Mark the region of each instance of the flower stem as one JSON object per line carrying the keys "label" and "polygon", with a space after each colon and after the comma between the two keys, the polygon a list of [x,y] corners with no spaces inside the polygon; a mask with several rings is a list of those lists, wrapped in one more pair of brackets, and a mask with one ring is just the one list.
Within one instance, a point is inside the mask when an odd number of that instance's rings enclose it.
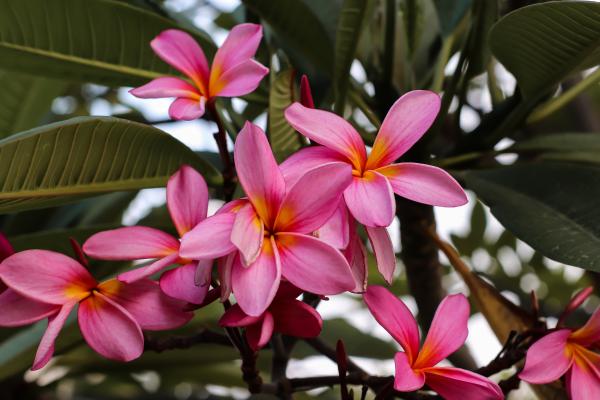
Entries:
{"label": "flower stem", "polygon": [[216,108],[215,102],[207,103],[207,108],[213,121],[217,124],[218,130],[214,135],[215,139],[223,165],[223,169],[222,173],[224,182],[223,187],[224,196],[226,201],[232,200],[235,189],[236,176],[233,162],[232,161],[227,146],[227,134],[222,120]]}

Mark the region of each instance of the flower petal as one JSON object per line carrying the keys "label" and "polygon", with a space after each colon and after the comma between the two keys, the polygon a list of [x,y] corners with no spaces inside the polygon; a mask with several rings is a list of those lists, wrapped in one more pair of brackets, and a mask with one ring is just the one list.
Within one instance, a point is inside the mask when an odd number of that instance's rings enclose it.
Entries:
{"label": "flower petal", "polygon": [[269,240],[265,240],[262,249],[261,253],[254,263],[247,267],[243,266],[239,256],[232,266],[232,290],[238,303],[244,312],[251,316],[258,316],[262,314],[271,303],[276,293],[279,286],[281,275],[281,267],[279,255],[273,238]]}
{"label": "flower petal", "polygon": [[393,104],[384,120],[376,138],[367,162],[367,169],[375,169],[392,163],[401,156],[417,142],[433,123],[439,111],[441,103],[439,95],[433,92],[421,90],[414,90],[403,95]]}
{"label": "flower petal", "polygon": [[249,345],[252,350],[257,351],[263,347],[268,343],[272,336],[274,327],[274,319],[272,315],[269,311],[266,311],[260,321],[246,328],[246,337]]}
{"label": "flower petal", "polygon": [[395,202],[392,188],[387,178],[380,174],[374,171],[368,171],[361,177],[354,177],[352,182],[344,192],[344,198],[349,209],[354,218],[364,225],[374,227],[387,227],[392,223],[395,213]]}
{"label": "flower petal", "polygon": [[19,294],[10,288],[0,293],[0,319],[0,327],[17,327],[31,324],[55,314],[59,311],[59,306],[35,301]]}
{"label": "flower petal", "polygon": [[351,268],[355,283],[355,287],[352,292],[358,293],[362,293],[367,289],[368,271],[368,266],[367,251],[356,229],[354,220],[351,218],[349,243],[347,248],[342,251],[348,262]]}
{"label": "flower petal", "polygon": [[93,235],[84,243],[83,248],[84,252],[89,256],[93,258],[105,260],[128,260],[161,258],[177,251],[179,247],[179,241],[171,235],[157,229],[139,226],[126,227],[100,232]]}
{"label": "flower petal", "polygon": [[533,344],[528,350],[526,354],[525,366],[518,376],[529,383],[540,384],[552,382],[562,376],[569,369],[573,362],[573,356],[567,352],[567,341],[572,332],[567,329],[563,329],[551,333],[545,336]]}
{"label": "flower petal", "polygon": [[13,247],[5,235],[1,232],[0,233],[0,262],[2,261],[11,255],[15,253]]}
{"label": "flower petal", "polygon": [[274,220],[286,190],[285,182],[274,157],[264,132],[257,126],[247,121],[236,140],[234,153],[235,163],[241,185],[258,214],[265,223],[272,223]]}
{"label": "flower petal", "polygon": [[132,89],[129,92],[133,95],[139,98],[168,98],[172,97],[179,98],[188,98],[196,100],[199,100],[201,96],[196,88],[182,79],[171,77],[159,77],[142,86]]}
{"label": "flower petal", "polygon": [[213,260],[200,260],[196,265],[193,282],[196,286],[200,286],[205,285],[207,286],[211,284],[212,280]]}
{"label": "flower petal", "polygon": [[589,297],[594,291],[594,287],[586,287],[574,295],[569,302],[562,313],[557,323],[557,327],[561,326],[563,321]]}
{"label": "flower petal", "polygon": [[237,303],[225,311],[225,312],[219,321],[219,325],[223,327],[245,327],[259,322],[262,316],[250,316],[245,313]]}
{"label": "flower petal", "polygon": [[315,108],[315,106],[309,81],[307,76],[304,73],[301,78],[300,93],[300,103],[306,107],[311,108]]}
{"label": "flower petal", "polygon": [[398,391],[409,392],[422,388],[425,382],[425,374],[420,371],[413,371],[410,361],[406,353],[402,352],[397,352],[394,358],[395,370],[394,389]]}
{"label": "flower petal", "polygon": [[130,361],[136,359],[142,354],[144,346],[144,339],[140,327],[131,315],[122,307],[107,297],[99,293],[95,293],[80,304],[78,314],[78,319],[81,332],[88,345],[95,351],[106,358],[119,361]]}
{"label": "flower petal", "polygon": [[573,332],[570,339],[584,346],[588,346],[596,342],[600,341],[600,307],[598,307],[590,317],[584,326],[580,328]]}
{"label": "flower petal", "polygon": [[352,175],[351,168],[347,163],[333,162],[310,170],[304,174],[286,194],[283,200],[275,222],[274,231],[280,231],[306,233],[311,233],[321,227],[333,214],[337,208],[344,190],[352,181]]}
{"label": "flower petal", "polygon": [[353,290],[355,284],[349,264],[339,250],[316,238],[306,235],[286,232],[277,234],[276,239],[281,261],[283,276],[294,285],[303,290],[322,295],[331,295]]}
{"label": "flower petal", "polygon": [[426,384],[446,400],[500,400],[504,399],[503,392],[497,384],[487,378],[470,371],[456,368],[430,368],[425,370],[426,380]]}
{"label": "flower petal", "polygon": [[346,157],[355,169],[361,170],[365,163],[366,159],[366,151],[364,142],[358,133],[350,123],[333,113],[321,110],[304,107],[304,106],[297,102],[289,106],[285,111],[285,116],[288,122],[299,132],[311,140],[325,146],[341,155]]}
{"label": "flower petal", "polygon": [[199,99],[187,98],[178,98],[173,101],[170,106],[168,111],[170,117],[174,120],[184,120],[188,121],[197,119],[203,116],[205,112],[205,108],[206,98],[201,96]]}
{"label": "flower petal", "polygon": [[260,254],[264,236],[264,226],[262,221],[256,213],[252,204],[247,203],[237,212],[231,233],[231,241],[241,253],[243,263],[246,265],[252,264]]}
{"label": "flower petal", "polygon": [[574,361],[571,369],[567,372],[566,379],[566,386],[572,400],[577,400],[600,399],[600,356],[592,351],[586,349],[582,349],[583,351]]}
{"label": "flower petal", "polygon": [[339,201],[338,206],[332,215],[317,231],[316,236],[320,239],[334,247],[340,249],[345,249],[349,245],[350,237],[350,227],[348,211],[344,201]]}
{"label": "flower petal", "polygon": [[181,257],[198,260],[201,259],[213,259],[221,257],[236,250],[234,245],[230,239],[235,216],[233,213],[220,213],[212,216],[202,221],[193,229],[182,237],[179,253]]}
{"label": "flower petal", "polygon": [[146,266],[137,268],[120,274],[118,276],[118,280],[125,283],[131,283],[141,279],[144,279],[164,270],[170,266],[178,262],[180,256],[176,253],[174,253],[158,260]]}
{"label": "flower petal", "polygon": [[391,239],[386,227],[373,227],[365,226],[367,234],[375,255],[378,269],[381,274],[388,283],[391,284],[396,266],[396,259]]}
{"label": "flower petal", "polygon": [[183,165],[177,172],[170,177],[167,186],[167,206],[172,219],[180,236],[182,236],[193,228],[200,222],[206,218],[208,206],[208,189],[205,181],[201,174],[191,167],[187,165]]}
{"label": "flower petal", "polygon": [[[183,266],[172,269],[164,273],[160,279],[160,287],[163,292],[170,297],[194,304],[202,304],[208,292],[210,285],[205,283],[201,285],[196,285],[194,279],[198,268],[197,263],[191,263]],[[212,260],[205,260],[200,262],[212,266]]]}
{"label": "flower petal", "polygon": [[78,300],[86,296],[92,288],[96,286],[96,282],[86,269],[76,261],[64,255],[55,252],[44,250],[27,250],[12,255],[0,263],[0,277],[8,287],[29,298],[46,303],[59,305]]}
{"label": "flower petal", "polygon": [[417,323],[407,306],[387,289],[381,286],[369,286],[363,298],[371,313],[377,321],[403,348],[411,364],[417,357],[419,350],[419,332]]}
{"label": "flower petal", "polygon": [[273,316],[275,323],[275,331],[286,335],[303,338],[311,338],[316,337],[321,333],[323,322],[321,316],[314,308],[303,302],[298,300],[293,299],[286,301],[274,302],[269,310]]}
{"label": "flower petal", "polygon": [[309,146],[299,150],[286,159],[279,167],[283,175],[287,187],[291,187],[309,170],[333,162],[348,162],[345,157],[324,146]]}
{"label": "flower petal", "polygon": [[249,59],[228,70],[221,75],[214,83],[211,81],[210,96],[233,97],[242,96],[252,92],[257,88],[264,77],[269,73],[269,69],[255,60]]}
{"label": "flower petal", "polygon": [[220,299],[222,303],[228,300],[232,292],[232,272],[234,261],[236,261],[239,256],[239,252],[234,252],[219,259],[218,262],[218,271],[220,286]]}
{"label": "flower petal", "polygon": [[455,179],[442,169],[430,165],[415,163],[398,163],[377,169],[377,171],[388,178],[394,192],[400,196],[420,203],[437,206],[448,207],[455,207],[463,205],[467,203],[468,199],[464,191],[460,185]]}
{"label": "flower petal", "polygon": [[48,326],[41,340],[37,350],[32,368],[32,371],[39,370],[47,364],[53,356],[56,338],[63,327],[69,315],[77,303],[75,302],[71,302],[62,306],[59,311],[48,319]]}

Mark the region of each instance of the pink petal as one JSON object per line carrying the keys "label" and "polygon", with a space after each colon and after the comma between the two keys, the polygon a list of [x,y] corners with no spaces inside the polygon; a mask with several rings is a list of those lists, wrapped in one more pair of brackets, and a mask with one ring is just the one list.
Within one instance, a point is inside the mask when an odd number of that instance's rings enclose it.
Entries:
{"label": "pink petal", "polygon": [[90,290],[96,286],[96,282],[84,267],[74,260],[64,255],[55,252],[44,250],[28,250],[14,254],[0,263],[0,277],[6,285],[20,294],[38,301],[57,305],[61,305],[68,302],[77,301],[88,294]]}
{"label": "pink petal", "polygon": [[278,233],[276,238],[280,256],[283,276],[294,285],[305,291],[322,295],[331,295],[353,290],[355,284],[350,267],[341,252],[324,242],[311,236],[294,233]]}
{"label": "pink petal", "polygon": [[0,319],[0,327],[17,327],[31,324],[55,314],[59,311],[59,306],[39,302],[26,298],[10,288],[0,293]]}
{"label": "pink petal", "polygon": [[0,233],[0,261],[2,261],[11,255],[15,253],[15,252],[11,244],[8,240],[6,236],[1,232]]}
{"label": "pink petal", "polygon": [[255,60],[249,59],[226,71],[215,81],[211,81],[210,96],[233,97],[242,96],[252,92],[257,88],[264,77],[269,73],[269,69]]}
{"label": "pink petal", "polygon": [[173,77],[160,77],[140,87],[132,89],[129,92],[133,95],[139,98],[168,98],[172,97],[179,98],[179,97],[199,100],[201,96],[197,89],[187,82],[181,79]]}
{"label": "pink petal", "polygon": [[93,258],[105,260],[128,260],[161,258],[178,251],[179,245],[179,241],[172,236],[162,231],[153,228],[138,226],[133,227],[126,227],[100,232],[91,236],[83,245],[83,249],[86,254]]}
{"label": "pink petal", "polygon": [[210,217],[201,222],[193,229],[182,237],[179,253],[181,257],[198,260],[199,259],[213,259],[221,257],[236,250],[235,246],[231,242],[230,238],[235,217],[234,213],[221,213]]}
{"label": "pink petal", "polygon": [[297,299],[303,292],[303,290],[295,286],[288,281],[282,280],[274,301],[281,302],[288,302]]}
{"label": "pink petal", "polygon": [[388,178],[394,192],[400,196],[417,202],[435,206],[450,207],[455,207],[463,205],[467,203],[468,199],[464,191],[458,182],[442,169],[430,165],[415,163],[402,163],[390,165],[376,170]]}
{"label": "pink petal", "polygon": [[294,186],[288,191],[283,200],[275,222],[275,231],[310,233],[317,230],[331,217],[338,207],[343,192],[352,180],[352,173],[349,165],[341,162],[333,162],[310,170],[298,180]]}
{"label": "pink petal", "polygon": [[263,347],[268,343],[272,336],[274,328],[274,320],[272,314],[268,311],[264,313],[262,319],[258,323],[251,325],[246,328],[246,337],[249,345],[252,350],[257,351]]}
{"label": "pink petal", "polygon": [[167,186],[167,206],[172,219],[180,236],[182,236],[193,228],[200,222],[206,218],[208,206],[208,189],[205,181],[201,174],[191,167],[187,165],[183,165],[175,174],[170,177]]}
{"label": "pink petal", "polygon": [[437,309],[426,338],[418,357],[415,363],[415,367],[422,368],[432,367],[436,365],[463,345],[468,335],[468,321],[470,313],[470,307],[468,301],[464,295],[460,294],[446,296],[439,305]]}
{"label": "pink petal", "polygon": [[186,98],[178,98],[174,100],[168,110],[170,118],[174,120],[184,120],[188,121],[197,119],[203,116],[205,112],[205,108],[206,98],[202,97],[198,99]]}
{"label": "pink petal", "polygon": [[236,199],[228,202],[219,208],[215,214],[230,213],[237,213],[244,205],[249,203],[249,200],[246,198],[242,198],[240,199]]}
{"label": "pink petal", "polygon": [[346,157],[356,170],[361,170],[365,163],[366,159],[366,154],[365,145],[362,139],[356,130],[347,121],[333,113],[321,110],[308,108],[296,102],[290,106],[285,111],[285,116],[287,120],[295,129],[308,138],[315,142],[325,146]]}
{"label": "pink petal", "polygon": [[586,349],[582,349],[578,358],[573,362],[572,367],[567,373],[566,378],[566,385],[571,399],[576,400],[600,399],[600,356],[592,351]]}
{"label": "pink petal", "polygon": [[227,309],[219,321],[219,325],[225,327],[245,327],[256,323],[261,320],[262,316],[248,316],[240,307],[238,303]]}
{"label": "pink petal", "polygon": [[287,187],[292,187],[308,170],[333,162],[341,161],[342,162],[348,162],[345,158],[329,148],[322,146],[309,146],[301,149],[293,154],[284,161],[279,167],[283,175]]}
{"label": "pink petal", "polygon": [[231,241],[241,253],[244,264],[248,265],[253,263],[259,255],[262,247],[264,235],[264,224],[256,213],[252,204],[248,203],[241,208],[236,215],[231,234]]}
{"label": "pink petal", "polygon": [[53,355],[55,346],[55,341],[59,333],[62,329],[69,315],[77,303],[75,302],[64,304],[59,310],[59,311],[48,319],[48,326],[41,340],[36,353],[33,365],[31,369],[33,371],[41,369],[49,362]]}
{"label": "pink petal", "polygon": [[202,94],[207,94],[209,74],[209,70],[208,63],[203,51],[191,35],[181,30],[170,29],[164,31],[151,41],[151,46],[157,55],[163,60],[175,68],[189,77],[197,86]]}
{"label": "pink petal", "polygon": [[337,208],[332,215],[317,231],[316,236],[320,239],[334,247],[340,249],[344,249],[348,246],[350,238],[349,216],[345,202],[340,201]]}
{"label": "pink petal", "polygon": [[306,107],[311,108],[315,108],[309,81],[307,75],[302,75],[301,79],[300,96],[300,103]]}
{"label": "pink petal", "polygon": [[317,337],[321,332],[323,323],[322,319],[318,312],[312,307],[301,301],[295,299],[282,302],[274,302],[269,310],[274,317],[275,325],[275,331],[286,335],[303,338],[310,338]]}
{"label": "pink petal", "polygon": [[505,399],[502,391],[498,385],[489,379],[470,371],[456,368],[443,368],[431,368],[425,370],[426,382],[433,390],[447,400],[500,400]]}
{"label": "pink petal", "polygon": [[413,370],[408,357],[406,353],[402,352],[397,352],[394,358],[395,369],[394,389],[398,391],[409,392],[422,388],[425,382],[425,374],[421,371],[417,371]]}
{"label": "pink petal", "polygon": [[[199,285],[195,285],[195,276],[198,269],[197,263],[191,263],[180,267],[172,269],[164,273],[160,279],[160,287],[163,292],[170,297],[194,304],[202,304],[211,285],[206,283]],[[212,260],[205,260],[200,262],[208,265],[208,272],[212,266]],[[201,270],[206,270],[206,267]]]}
{"label": "pink petal", "polygon": [[152,276],[153,275],[166,269],[170,266],[178,262],[179,258],[179,254],[175,253],[162,258],[146,266],[138,268],[122,273],[118,275],[118,279],[122,282],[127,283],[131,283],[141,279],[144,279]]}
{"label": "pink petal", "polygon": [[548,383],[553,381],[564,375],[573,363],[573,358],[566,352],[567,341],[572,332],[567,329],[562,329],[549,334],[545,336],[533,344],[527,351],[524,369],[519,375],[520,378],[530,383],[539,384]]}
{"label": "pink petal", "polygon": [[196,265],[196,269],[194,275],[194,279],[193,281],[196,286],[209,285],[212,283],[213,260],[200,260]]}
{"label": "pink petal", "polygon": [[557,323],[557,327],[560,327],[563,321],[589,297],[594,291],[594,287],[586,287],[573,296],[565,308],[559,319]]}
{"label": "pink petal", "polygon": [[257,213],[266,224],[273,223],[281,202],[286,190],[286,186],[282,175],[278,167],[265,134],[259,127],[247,121],[236,140],[234,154],[235,164],[240,182]]}
{"label": "pink petal", "polygon": [[371,313],[378,322],[402,347],[411,363],[415,360],[419,351],[419,332],[417,322],[405,304],[387,289],[381,286],[369,286],[363,298]]}
{"label": "pink petal", "polygon": [[251,316],[258,316],[262,314],[271,303],[276,293],[279,286],[281,275],[281,269],[280,258],[273,237],[269,240],[265,240],[262,249],[261,253],[254,263],[247,267],[243,266],[238,256],[232,267],[232,289],[238,303],[244,312]]}
{"label": "pink petal", "polygon": [[571,340],[586,347],[596,342],[600,341],[600,308],[599,306],[590,317],[584,326],[576,330],[571,336]]}
{"label": "pink petal", "polygon": [[368,266],[367,251],[356,229],[355,223],[353,218],[351,218],[349,244],[347,248],[342,251],[348,262],[351,268],[355,283],[355,287],[352,292],[358,293],[362,293],[367,289],[368,271]]}
{"label": "pink petal", "polygon": [[396,259],[391,239],[386,227],[372,227],[366,226],[367,234],[375,255],[378,269],[381,274],[388,283],[391,284],[396,266]]}
{"label": "pink petal", "polygon": [[218,260],[218,271],[220,287],[220,299],[222,303],[228,300],[232,292],[232,272],[234,261],[236,261],[239,256],[239,252],[234,252]]}
{"label": "pink petal", "polygon": [[119,361],[130,361],[136,359],[142,354],[144,346],[144,338],[139,325],[125,309],[104,295],[96,293],[79,304],[78,319],[81,332],[88,345],[95,351],[106,358]]}
{"label": "pink petal", "polygon": [[392,188],[387,178],[380,174],[374,171],[368,171],[361,177],[354,177],[352,182],[344,192],[344,198],[349,209],[354,218],[364,225],[374,227],[387,227],[392,223],[395,213],[395,202]]}
{"label": "pink petal", "polygon": [[440,96],[433,92],[420,90],[415,90],[405,94],[396,101],[389,111],[382,124],[375,141],[367,162],[367,169],[375,169],[392,163],[410,149],[432,125],[440,109]]}

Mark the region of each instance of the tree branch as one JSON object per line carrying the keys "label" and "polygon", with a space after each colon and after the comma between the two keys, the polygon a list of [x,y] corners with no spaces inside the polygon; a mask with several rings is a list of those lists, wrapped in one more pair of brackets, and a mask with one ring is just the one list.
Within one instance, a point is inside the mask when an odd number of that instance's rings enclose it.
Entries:
{"label": "tree branch", "polygon": [[150,337],[152,336],[145,335],[145,342],[144,346],[146,351],[154,351],[159,353],[164,351],[178,349],[186,349],[200,343],[207,343],[216,344],[229,347],[233,347],[233,344],[227,336],[220,333],[214,332],[207,329],[204,329],[199,332],[190,336]]}

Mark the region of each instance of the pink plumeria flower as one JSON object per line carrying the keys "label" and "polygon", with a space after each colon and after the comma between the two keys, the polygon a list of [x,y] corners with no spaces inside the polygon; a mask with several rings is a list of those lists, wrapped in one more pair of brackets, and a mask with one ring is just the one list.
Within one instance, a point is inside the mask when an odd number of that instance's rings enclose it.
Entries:
{"label": "pink plumeria flower", "polygon": [[310,170],[291,187],[287,187],[272,152],[264,132],[254,124],[247,122],[237,138],[234,152],[235,164],[240,182],[249,199],[235,202],[235,210],[220,213],[205,220],[183,238],[180,252],[182,256],[190,258],[218,257],[234,253],[225,267],[234,294],[242,310],[250,316],[260,316],[267,308],[276,294],[282,277],[303,290],[318,294],[329,295],[340,293],[355,288],[349,264],[339,250],[311,235],[331,216],[337,207],[343,190],[351,182],[348,165],[338,162],[332,162]]}
{"label": "pink plumeria flower", "polygon": [[[210,286],[212,263],[211,258],[195,261],[179,256],[180,240],[167,233],[151,227],[134,226],[105,231],[92,235],[84,244],[83,249],[86,254],[93,258],[105,260],[125,260],[158,259],[151,264],[120,274],[117,278],[126,283],[149,277],[166,269],[174,263],[181,266],[163,273],[160,279],[160,287],[169,296],[196,304],[202,303]],[[205,181],[201,175],[191,167],[184,165],[169,179],[167,186],[167,206],[172,220],[181,238],[207,216],[208,202],[208,189]]]}
{"label": "pink plumeria flower", "polygon": [[592,293],[592,289],[588,288],[573,298],[559,322],[558,329],[546,335],[531,346],[527,351],[524,369],[519,375],[522,380],[534,384],[543,384],[553,382],[566,374],[566,386],[572,400],[600,399],[600,355],[594,350],[600,340],[600,307],[595,311],[584,326],[578,329],[560,328],[560,324],[567,315],[584,302],[587,297]]}
{"label": "pink plumeria flower", "polygon": [[262,26],[254,24],[247,23],[235,26],[217,52],[210,68],[204,52],[193,38],[185,32],[173,29],[162,32],[151,43],[152,48],[160,58],[187,76],[192,83],[176,77],[160,77],[143,86],[130,90],[134,96],[142,98],[175,98],[169,109],[170,118],[177,120],[191,120],[199,118],[204,114],[206,105],[218,97],[233,97],[245,95],[255,90],[269,69],[253,59],[262,38]]}
{"label": "pink plumeria flower", "polygon": [[[8,287],[20,295],[35,301],[52,305],[53,311],[49,317],[48,324],[37,351],[32,369],[37,370],[46,365],[53,355],[55,341],[67,318],[73,309],[78,305],[78,321],[81,332],[88,345],[98,353],[107,358],[120,361],[129,361],[139,357],[143,353],[144,341],[142,330],[163,330],[177,328],[188,322],[193,315],[183,310],[185,303],[171,298],[162,293],[157,283],[147,279],[140,280],[132,284],[124,284],[115,279],[98,283],[80,263],[66,256],[55,252],[43,250],[28,250],[11,255],[0,264],[0,277]],[[31,318],[29,308],[10,310],[14,318],[10,326],[29,324],[48,316],[40,315],[36,318]],[[3,310],[18,306],[9,302],[0,304]]]}
{"label": "pink plumeria flower", "polygon": [[446,400],[492,400],[505,398],[498,384],[482,376],[467,370],[451,367],[441,367],[436,365],[462,346],[468,335],[467,325],[470,311],[467,299],[461,294],[447,296],[439,305],[426,338],[419,350],[420,338],[417,322],[405,304],[384,287],[378,286],[370,286],[364,296],[365,303],[379,324],[388,331],[405,352],[398,352],[395,357],[395,375],[394,388],[399,391],[408,392],[420,389],[426,384]]}
{"label": "pink plumeria flower", "polygon": [[313,338],[318,336],[322,329],[322,319],[316,310],[305,303],[296,299],[303,292],[287,282],[282,282],[276,296],[271,304],[263,314],[255,317],[247,315],[237,304],[228,309],[219,321],[220,325],[224,327],[246,327],[246,338],[251,349],[257,351],[268,343],[274,332],[301,338]]}

